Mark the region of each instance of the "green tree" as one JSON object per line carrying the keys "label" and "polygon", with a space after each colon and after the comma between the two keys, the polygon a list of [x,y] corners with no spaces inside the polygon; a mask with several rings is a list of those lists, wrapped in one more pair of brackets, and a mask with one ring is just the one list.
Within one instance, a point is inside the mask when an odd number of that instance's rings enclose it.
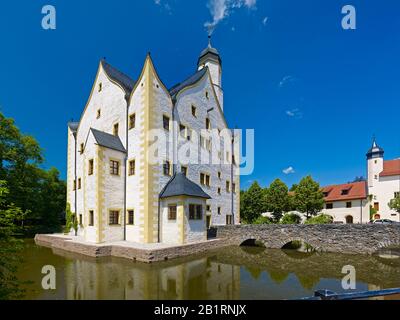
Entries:
{"label": "green tree", "polygon": [[333,219],[330,215],[322,214],[317,216],[316,216],[309,219],[305,221],[305,224],[329,224],[333,223]]}
{"label": "green tree", "polygon": [[393,199],[392,198],[388,204],[389,208],[395,211],[400,214],[400,196],[398,196]]}
{"label": "green tree", "polygon": [[294,191],[294,203],[296,207],[297,211],[305,214],[307,219],[318,214],[323,208],[324,204],[324,196],[321,190],[319,183],[313,180],[311,176],[307,176],[302,179],[297,186]]}
{"label": "green tree", "polygon": [[267,211],[266,203],[265,198],[265,189],[261,188],[258,182],[254,182],[247,191],[241,191],[241,217],[245,223],[253,223],[257,218],[261,216],[261,214]]}
{"label": "green tree", "polygon": [[14,299],[22,297],[24,291],[20,287],[20,283],[15,275],[18,265],[21,261],[18,253],[22,248],[21,240],[16,239],[18,228],[16,222],[22,220],[25,214],[21,209],[7,202],[7,196],[10,194],[5,181],[0,181],[0,300]]}
{"label": "green tree", "polygon": [[281,179],[277,179],[273,181],[268,189],[266,189],[266,198],[267,210],[271,213],[274,218],[274,222],[279,222],[284,213],[290,209],[290,205],[288,192],[288,188],[285,183],[280,180]]}
{"label": "green tree", "polygon": [[33,137],[22,134],[16,126],[13,119],[7,118],[0,111],[0,180],[7,181],[7,185],[9,192],[6,199],[8,203],[13,203],[23,211],[29,212],[23,225],[29,225],[23,230],[27,233],[46,232],[58,231],[60,227],[60,215],[64,210],[66,195],[66,191],[65,182],[60,179],[58,171],[53,168],[47,171],[39,167],[43,161],[42,151],[38,143]]}
{"label": "green tree", "polygon": [[298,214],[294,213],[286,213],[282,218],[280,222],[282,224],[300,224],[301,220],[301,218]]}

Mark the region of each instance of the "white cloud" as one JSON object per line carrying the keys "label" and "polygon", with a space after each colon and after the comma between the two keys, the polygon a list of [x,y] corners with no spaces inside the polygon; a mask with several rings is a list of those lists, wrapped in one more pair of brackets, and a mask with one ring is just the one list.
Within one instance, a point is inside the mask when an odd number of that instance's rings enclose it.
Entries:
{"label": "white cloud", "polygon": [[286,175],[295,173],[295,171],[293,167],[291,166],[290,166],[282,171],[284,172],[282,173],[286,174]]}
{"label": "white cloud", "polygon": [[296,117],[294,118],[301,119],[303,115],[303,114],[300,109],[296,108],[290,110],[288,110],[285,112],[287,116],[292,117]]}
{"label": "white cloud", "polygon": [[162,1],[160,0],[154,0],[154,3],[159,6],[163,8],[168,14],[171,14],[172,13],[172,9],[170,5],[167,1],[163,0]]}
{"label": "white cloud", "polygon": [[279,87],[281,88],[285,85],[289,83],[293,82],[297,79],[294,76],[290,75],[286,76],[285,75],[279,83]]}
{"label": "white cloud", "polygon": [[268,17],[264,17],[264,20],[263,18],[262,22],[264,26],[267,24],[269,18]]}
{"label": "white cloud", "polygon": [[257,0],[209,0],[207,7],[209,8],[212,17],[212,21],[207,21],[204,25],[208,30],[209,34],[212,34],[218,24],[223,20],[228,17],[234,9],[238,9],[244,7],[251,9],[255,9]]}

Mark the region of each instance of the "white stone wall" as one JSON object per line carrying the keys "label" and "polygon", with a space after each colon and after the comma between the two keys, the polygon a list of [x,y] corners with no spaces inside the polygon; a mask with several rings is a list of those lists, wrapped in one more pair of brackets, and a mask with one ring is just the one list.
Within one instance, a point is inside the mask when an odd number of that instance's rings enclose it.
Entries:
{"label": "white stone wall", "polygon": [[375,182],[373,187],[369,189],[369,194],[372,195],[371,205],[373,206],[375,202],[379,202],[379,209],[378,213],[382,219],[388,219],[400,222],[400,215],[396,212],[389,208],[388,204],[394,197],[394,192],[400,192],[400,175],[395,176],[390,176],[378,177],[378,180]]}
{"label": "white stone wall", "polygon": [[[161,223],[160,230],[161,236],[160,234],[160,239],[162,243],[175,244],[181,244],[180,239],[181,231],[180,227],[181,223],[179,219],[178,205],[180,200],[181,199],[173,197],[171,198],[165,199],[161,201],[160,215]],[[168,209],[169,205],[177,205],[177,220],[168,220]]]}
{"label": "white stone wall", "polygon": [[[204,199],[192,198],[187,198],[185,205],[185,227],[186,243],[190,243],[203,241],[207,241],[206,216],[205,206],[206,202]],[[203,209],[203,215],[202,220],[189,220],[189,204],[202,205]]]}
{"label": "white stone wall", "polygon": [[[204,191],[210,195],[212,199],[206,202],[211,206],[212,220],[211,225],[226,225],[226,216],[234,212],[236,223],[238,223],[239,215],[236,205],[240,193],[239,190],[238,177],[234,177],[237,190],[233,200],[233,209],[232,206],[232,196],[231,192],[226,192],[226,181],[231,181],[231,164],[190,164],[188,168],[188,178],[202,187]],[[206,128],[205,126],[206,116],[211,120],[211,129],[228,129],[211,89],[212,85],[207,74],[202,80],[193,87],[186,90],[179,94],[176,105],[175,118],[177,122],[182,124],[199,133]],[[200,172],[210,174],[211,178],[210,187],[204,186],[200,184]],[[202,149],[202,156],[210,156],[209,152],[199,146],[200,138],[193,140],[190,144],[194,144],[194,150]],[[178,144],[178,148],[181,149],[183,144],[188,145],[188,142],[180,138]],[[197,115],[193,117],[191,108],[192,104],[196,107]],[[224,161],[226,157],[226,150],[221,148],[221,153]],[[206,98],[205,91],[209,91],[209,99]],[[219,170],[221,173],[221,179],[217,178]],[[221,195],[217,193],[219,186],[221,189]],[[221,209],[221,214],[217,215],[219,206]],[[214,152],[214,157],[218,157],[218,153]],[[178,171],[182,166],[178,164]],[[213,148],[217,145],[213,142]],[[207,113],[212,108],[214,109]]]}
{"label": "white stone wall", "polygon": [[[124,157],[124,153],[109,149],[104,148],[104,158],[102,162],[103,163],[104,181],[102,186],[101,184],[102,191],[104,198],[102,215],[103,219],[104,232],[102,238],[103,242],[122,241],[124,229],[123,230],[124,202],[124,194],[123,190],[124,182],[124,178],[123,174],[125,169],[125,166],[123,161]],[[109,226],[109,210],[117,210],[120,212],[119,217],[119,226]],[[109,174],[110,160],[116,160],[120,162],[120,174],[117,176]]]}
{"label": "white stone wall", "polygon": [[[342,201],[328,202],[333,204],[333,209],[323,209],[321,213],[329,215],[333,217],[334,222],[339,222],[346,223],[346,216],[353,216],[353,223],[367,223],[370,221],[369,216],[369,204],[367,199],[361,201],[360,199],[354,200]],[[346,203],[351,202],[353,206],[350,208],[346,208]]]}

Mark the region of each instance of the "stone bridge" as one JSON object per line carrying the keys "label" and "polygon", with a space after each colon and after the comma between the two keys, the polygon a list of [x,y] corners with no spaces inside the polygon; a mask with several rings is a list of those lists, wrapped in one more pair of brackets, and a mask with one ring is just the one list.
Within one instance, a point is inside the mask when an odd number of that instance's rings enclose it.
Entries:
{"label": "stone bridge", "polygon": [[223,239],[230,245],[241,245],[247,240],[254,240],[261,241],[268,248],[281,248],[286,244],[295,240],[299,240],[307,243],[313,247],[318,251],[331,252],[372,254],[382,248],[396,247],[400,247],[400,224],[387,225],[369,224],[331,224],[309,225],[289,225],[272,224],[268,225],[247,225],[221,226],[217,227],[217,237]]}

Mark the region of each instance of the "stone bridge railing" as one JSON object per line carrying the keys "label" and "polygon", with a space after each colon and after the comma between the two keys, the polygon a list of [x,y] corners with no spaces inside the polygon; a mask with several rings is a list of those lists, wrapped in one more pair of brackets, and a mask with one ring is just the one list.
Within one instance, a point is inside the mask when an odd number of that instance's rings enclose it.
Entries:
{"label": "stone bridge railing", "polygon": [[382,248],[400,246],[400,224],[387,225],[369,224],[338,224],[304,225],[288,225],[273,224],[269,225],[247,225],[221,226],[217,227],[217,237],[225,240],[228,244],[235,245],[241,245],[244,241],[252,239],[260,241],[268,248],[281,248],[286,244],[295,240],[300,240],[307,243],[319,251],[349,253],[363,253],[371,254]]}

